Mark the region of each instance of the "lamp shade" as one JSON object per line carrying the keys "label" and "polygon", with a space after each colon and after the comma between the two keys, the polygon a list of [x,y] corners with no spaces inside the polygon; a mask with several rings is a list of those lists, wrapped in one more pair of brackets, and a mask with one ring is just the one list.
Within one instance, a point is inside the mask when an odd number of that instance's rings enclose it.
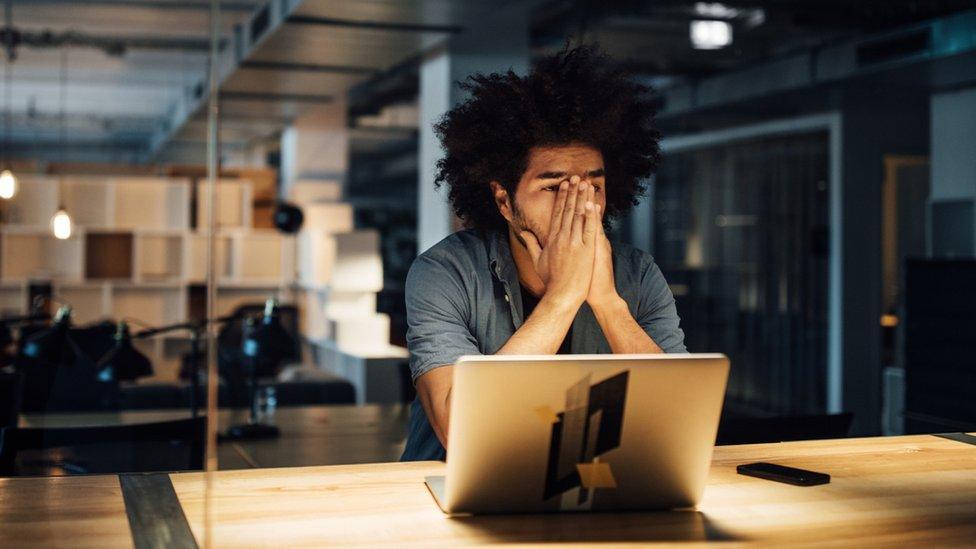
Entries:
{"label": "lamp shade", "polygon": [[267,363],[271,363],[275,365],[282,360],[293,356],[295,347],[295,341],[281,323],[276,300],[270,299],[266,302],[264,315],[258,319],[250,318],[245,321],[242,342],[242,350],[245,356]]}
{"label": "lamp shade", "polygon": [[23,345],[21,354],[26,357],[35,361],[48,364],[60,364],[74,359],[74,351],[69,339],[69,330],[71,326],[71,306],[64,306],[59,309],[52,325],[47,328],[31,334]]}
{"label": "lamp shade", "polygon": [[134,348],[127,323],[123,321],[118,324],[115,336],[115,345],[98,361],[96,368],[100,377],[122,381],[129,381],[154,374],[151,362],[146,356]]}

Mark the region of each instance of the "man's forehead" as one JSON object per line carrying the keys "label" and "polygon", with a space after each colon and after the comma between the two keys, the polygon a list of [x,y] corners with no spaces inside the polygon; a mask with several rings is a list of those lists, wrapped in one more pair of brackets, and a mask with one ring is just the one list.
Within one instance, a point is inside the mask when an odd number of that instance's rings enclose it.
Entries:
{"label": "man's forehead", "polygon": [[602,154],[595,148],[585,145],[579,145],[533,147],[529,152],[528,165],[529,169],[544,169],[548,170],[563,168],[567,169],[575,167],[577,168],[596,169],[603,167]]}

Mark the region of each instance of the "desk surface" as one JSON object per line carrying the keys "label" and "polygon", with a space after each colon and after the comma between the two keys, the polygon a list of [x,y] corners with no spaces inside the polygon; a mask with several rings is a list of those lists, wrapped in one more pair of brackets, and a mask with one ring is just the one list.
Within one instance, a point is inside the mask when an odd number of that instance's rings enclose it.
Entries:
{"label": "desk surface", "polygon": [[[931,543],[962,545],[976,539],[976,445],[922,434],[914,436],[717,447],[704,498],[697,512],[621,513],[497,516],[448,519],[439,512],[423,484],[423,476],[443,473],[443,463],[431,462],[221,471],[212,475],[211,510],[214,521],[211,537],[217,547],[270,546],[292,547],[355,544],[384,546],[524,542],[563,542],[738,541],[748,543],[832,543],[852,546]],[[111,476],[0,480],[0,545],[7,546],[30,541],[106,547],[132,545],[116,478]],[[736,475],[735,465],[762,460],[827,472],[833,476],[829,485],[802,488]],[[205,482],[203,472],[170,475],[196,539],[203,540]]]}

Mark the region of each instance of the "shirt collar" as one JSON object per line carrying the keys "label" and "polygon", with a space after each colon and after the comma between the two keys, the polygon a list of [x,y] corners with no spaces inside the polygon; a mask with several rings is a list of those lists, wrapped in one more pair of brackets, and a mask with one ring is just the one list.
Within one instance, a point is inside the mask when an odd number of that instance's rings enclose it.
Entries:
{"label": "shirt collar", "polygon": [[510,247],[507,233],[497,230],[489,231],[488,240],[488,245],[489,263],[492,270],[492,274],[501,281],[505,283],[511,288],[515,288],[519,284],[518,273]]}

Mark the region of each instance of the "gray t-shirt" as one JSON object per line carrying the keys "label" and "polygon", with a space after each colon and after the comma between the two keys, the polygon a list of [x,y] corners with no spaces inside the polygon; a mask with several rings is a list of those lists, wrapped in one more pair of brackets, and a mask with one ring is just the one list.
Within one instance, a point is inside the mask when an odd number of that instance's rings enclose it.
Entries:
{"label": "gray t-shirt", "polygon": [[[468,229],[450,235],[423,253],[413,262],[406,280],[407,341],[410,355],[409,363],[413,380],[434,368],[452,364],[462,355],[495,354],[524,322],[518,275],[506,234]],[[668,353],[687,353],[673,297],[663,275],[649,254],[623,244],[615,243],[612,247],[615,284],[618,293],[628,305],[632,316],[662,350]],[[412,405],[407,444],[401,460],[443,460],[446,454],[417,399]],[[591,309],[584,303],[574,319],[571,330],[571,354],[608,354],[612,351]]]}

